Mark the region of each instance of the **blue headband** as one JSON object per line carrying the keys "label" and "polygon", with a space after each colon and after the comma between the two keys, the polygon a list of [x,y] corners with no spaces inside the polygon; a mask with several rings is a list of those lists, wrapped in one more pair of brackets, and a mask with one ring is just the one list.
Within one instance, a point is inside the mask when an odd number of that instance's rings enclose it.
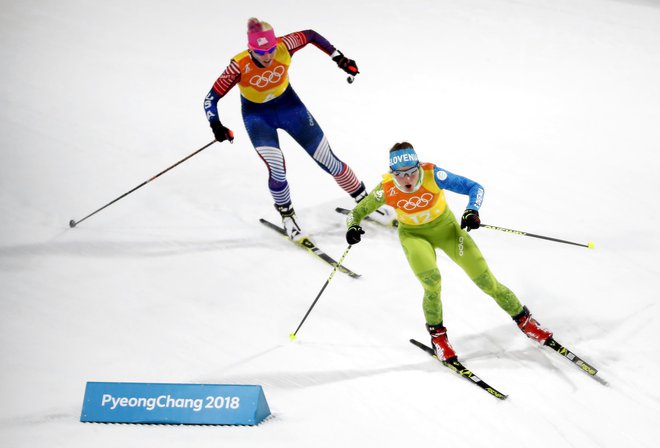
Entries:
{"label": "blue headband", "polygon": [[390,170],[399,170],[416,166],[419,164],[417,155],[413,148],[403,148],[390,153]]}

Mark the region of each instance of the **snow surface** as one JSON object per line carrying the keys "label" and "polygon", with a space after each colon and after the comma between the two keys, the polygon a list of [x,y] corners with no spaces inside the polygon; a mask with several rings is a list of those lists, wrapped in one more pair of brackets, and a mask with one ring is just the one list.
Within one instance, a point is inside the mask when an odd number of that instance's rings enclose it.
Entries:
{"label": "snow surface", "polygon": [[[650,0],[531,0],[266,2],[116,0],[112,2],[4,0],[0,3],[0,214],[0,348],[0,447],[202,447],[417,446],[652,447],[660,436],[658,264],[658,150],[660,146],[660,3]],[[609,385],[600,384],[555,354],[522,336],[507,316],[443,255],[439,254],[446,325],[455,348],[468,366],[510,398],[502,403],[458,377],[407,342],[412,337],[426,341],[420,287],[409,270],[394,232],[367,224],[365,240],[348,254],[346,265],[364,275],[359,281],[337,274],[293,343],[288,339],[332,270],[257,223],[260,216],[277,220],[266,186],[267,171],[252,149],[241,121],[237,88],[220,102],[222,120],[236,132],[236,142],[215,145],[71,230],[69,219],[79,219],[212,140],[202,109],[203,97],[231,57],[245,47],[245,21],[253,14],[272,23],[279,35],[312,27],[359,63],[361,73],[352,86],[326,56],[312,46],[294,55],[291,83],[324,128],[334,150],[372,187],[387,168],[387,150],[395,141],[413,141],[421,158],[477,180],[486,187],[483,222],[597,245],[596,251],[483,229],[473,233],[499,280],[511,287],[558,339],[596,366]],[[262,384],[274,416],[257,427],[99,425],[79,423],[86,381]],[[299,221],[321,246],[337,258],[345,250],[343,219],[332,210],[352,202],[288,136],[281,135]],[[449,193],[450,207],[459,215],[466,198]]]}

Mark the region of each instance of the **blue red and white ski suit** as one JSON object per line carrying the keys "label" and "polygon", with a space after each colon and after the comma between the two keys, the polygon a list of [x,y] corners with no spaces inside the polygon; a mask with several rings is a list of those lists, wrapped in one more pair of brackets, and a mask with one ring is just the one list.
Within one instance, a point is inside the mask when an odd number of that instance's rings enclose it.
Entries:
{"label": "blue red and white ski suit", "polygon": [[263,67],[245,50],[234,57],[215,83],[205,99],[204,106],[207,118],[210,122],[219,121],[217,102],[238,83],[240,89],[243,121],[249,136],[255,149],[269,169],[269,189],[276,205],[286,205],[291,203],[289,187],[286,177],[286,167],[284,157],[280,147],[277,129],[282,129],[301,145],[323,170],[332,175],[338,185],[353,197],[357,197],[365,191],[364,186],[357,178],[349,166],[339,159],[333,152],[320,126],[299,98],[289,83],[288,70],[293,54],[307,45],[311,43],[330,56],[335,52],[335,47],[313,30],[306,30],[279,37],[272,64],[268,67]]}

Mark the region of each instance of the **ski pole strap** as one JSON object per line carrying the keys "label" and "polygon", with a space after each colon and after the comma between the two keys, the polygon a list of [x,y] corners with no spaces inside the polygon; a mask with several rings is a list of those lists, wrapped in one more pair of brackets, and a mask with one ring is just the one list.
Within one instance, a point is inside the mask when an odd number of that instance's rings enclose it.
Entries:
{"label": "ski pole strap", "polygon": [[551,237],[539,235],[522,231],[505,228],[481,223],[479,227],[487,228],[493,230],[498,230],[507,233],[531,237],[556,242],[584,247],[591,249],[595,249],[595,245],[591,240],[586,244],[569,241]]}

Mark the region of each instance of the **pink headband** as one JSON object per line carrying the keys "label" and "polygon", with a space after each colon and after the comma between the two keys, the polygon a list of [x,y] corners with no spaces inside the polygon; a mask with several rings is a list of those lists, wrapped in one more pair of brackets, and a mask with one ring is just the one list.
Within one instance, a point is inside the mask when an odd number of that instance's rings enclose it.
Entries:
{"label": "pink headband", "polygon": [[261,49],[259,50],[269,49],[276,45],[277,45],[277,39],[275,35],[274,30],[270,29],[270,30],[255,32],[248,32],[248,48],[253,49]]}

